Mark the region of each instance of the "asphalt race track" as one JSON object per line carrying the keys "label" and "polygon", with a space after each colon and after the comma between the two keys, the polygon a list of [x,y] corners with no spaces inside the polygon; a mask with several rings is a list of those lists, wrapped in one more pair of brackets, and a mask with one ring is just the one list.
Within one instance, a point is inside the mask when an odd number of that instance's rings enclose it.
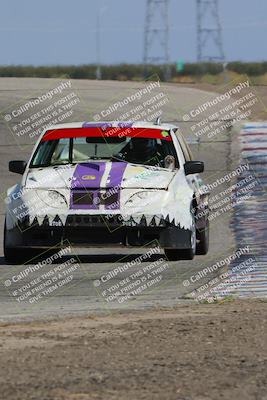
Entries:
{"label": "asphalt race track", "polygon": [[[162,275],[162,281],[152,289],[119,303],[105,300],[98,285],[100,277],[142,254],[145,250],[110,248],[74,249],[79,265],[73,274],[71,283],[60,290],[56,290],[44,300],[30,304],[24,301],[18,302],[14,297],[11,290],[18,290],[19,286],[10,288],[4,283],[13,275],[23,270],[25,266],[6,266],[1,248],[0,267],[0,301],[1,305],[0,320],[32,319],[67,314],[77,314],[85,312],[93,312],[102,313],[116,308],[125,309],[142,309],[155,306],[160,307],[171,306],[183,301],[193,301],[186,299],[188,293],[211,279],[216,273],[207,276],[187,286],[183,282],[189,280],[191,276],[231,254],[235,251],[235,241],[230,228],[231,210],[211,222],[210,250],[207,256],[198,256],[192,261],[168,262],[168,266]],[[215,94],[179,85],[162,84],[160,89],[168,99],[162,106],[163,113],[162,120],[177,122],[186,137],[190,140],[196,160],[204,160],[206,167],[204,177],[209,178],[215,176],[223,175],[234,169],[238,161],[235,157],[236,149],[230,132],[214,138],[201,137],[198,142],[190,129],[190,122],[183,122],[183,116],[196,104],[201,104],[210,99],[214,98]],[[7,188],[15,184],[21,177],[8,172],[8,162],[13,159],[27,159],[31,151],[35,138],[31,139],[25,134],[21,139],[12,133],[12,127],[4,116],[14,108],[18,109],[20,104],[24,104],[27,99],[34,99],[59,84],[59,80],[46,79],[0,78],[0,155],[1,171],[0,236],[2,244],[4,220],[4,199]],[[137,82],[89,81],[76,80],[71,82],[71,88],[65,89],[64,94],[75,92],[80,99],[74,106],[74,110],[64,122],[91,120],[103,110],[107,110],[110,105],[138,90],[143,84]],[[161,260],[163,253],[153,254],[153,261]],[[140,99],[132,102],[131,107],[138,107]],[[18,115],[12,123],[18,123],[22,117]],[[127,276],[126,272],[119,277],[122,279]],[[142,261],[142,268],[149,264]],[[112,284],[118,283],[115,276]],[[106,118],[112,120],[113,114]],[[226,188],[229,182],[222,186]]]}

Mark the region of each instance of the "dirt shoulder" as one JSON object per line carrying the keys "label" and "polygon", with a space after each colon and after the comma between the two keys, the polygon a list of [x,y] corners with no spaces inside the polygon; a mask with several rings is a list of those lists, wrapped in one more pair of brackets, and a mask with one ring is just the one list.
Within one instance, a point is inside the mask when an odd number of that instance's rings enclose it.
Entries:
{"label": "dirt shoulder", "polygon": [[47,322],[34,322],[0,325],[0,375],[1,399],[8,400],[15,399],[80,400],[103,399],[137,399],[214,400],[219,399],[266,400],[267,370],[267,311],[266,302],[256,301],[235,301],[218,304],[195,304],[181,305],[176,308],[98,316],[78,317]]}

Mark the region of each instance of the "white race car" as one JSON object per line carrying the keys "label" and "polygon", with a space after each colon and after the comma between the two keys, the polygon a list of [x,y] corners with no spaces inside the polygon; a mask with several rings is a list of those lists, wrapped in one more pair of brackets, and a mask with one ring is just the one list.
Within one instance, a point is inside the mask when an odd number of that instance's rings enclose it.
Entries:
{"label": "white race car", "polygon": [[204,162],[192,161],[192,156],[187,144],[176,126],[168,124],[154,124],[143,122],[130,123],[126,122],[80,122],[53,126],[44,132],[38,140],[28,163],[21,161],[10,161],[9,171],[23,175],[21,182],[8,190],[6,199],[7,207],[4,232],[4,252],[6,260],[11,263],[24,262],[46,249],[54,249],[61,248],[69,244],[80,247],[85,246],[89,247],[113,245],[134,246],[143,246],[156,241],[164,250],[168,260],[192,259],[195,254],[206,254],[208,250],[209,235],[208,216],[208,193],[200,187],[204,184],[197,174],[204,171]]}

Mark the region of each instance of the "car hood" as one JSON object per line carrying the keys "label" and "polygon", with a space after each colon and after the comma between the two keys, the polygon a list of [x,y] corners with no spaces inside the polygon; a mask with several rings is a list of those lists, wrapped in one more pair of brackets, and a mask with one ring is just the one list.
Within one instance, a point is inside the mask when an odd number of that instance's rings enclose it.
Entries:
{"label": "car hood", "polygon": [[125,189],[167,189],[175,174],[176,173],[165,168],[155,167],[142,165],[132,164],[124,162],[105,162],[102,161],[98,162],[80,163],[76,165],[67,165],[39,168],[34,168],[30,169],[25,180],[25,188],[44,189],[93,189],[117,187]]}

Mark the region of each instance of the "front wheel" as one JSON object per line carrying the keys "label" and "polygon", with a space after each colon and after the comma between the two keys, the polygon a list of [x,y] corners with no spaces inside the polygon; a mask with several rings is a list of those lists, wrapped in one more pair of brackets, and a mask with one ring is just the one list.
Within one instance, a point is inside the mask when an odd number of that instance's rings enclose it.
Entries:
{"label": "front wheel", "polygon": [[4,241],[3,245],[4,253],[4,257],[7,263],[10,264],[23,264],[30,260],[31,259],[36,256],[36,252],[34,250],[30,249],[26,249],[14,246],[15,247],[10,247],[6,244],[8,243],[12,243],[12,236],[8,238],[9,233],[6,227],[6,223],[5,221],[4,230]]}
{"label": "front wheel", "polygon": [[187,260],[191,260],[193,259],[195,254],[191,249],[187,250],[171,249],[165,249],[164,251],[167,259],[170,261]]}
{"label": "front wheel", "polygon": [[4,255],[5,259],[8,264],[24,264],[34,256],[31,252],[25,249],[14,248],[10,248],[4,247]]}
{"label": "front wheel", "polygon": [[197,234],[198,243],[197,244],[196,250],[196,254],[201,255],[205,255],[208,253],[209,245],[209,222],[207,221],[205,228],[201,229]]}
{"label": "front wheel", "polygon": [[194,257],[196,253],[196,228],[195,219],[194,215],[192,215],[192,219],[191,238],[191,247],[188,249],[166,249],[164,250],[166,257],[169,261],[188,260],[192,260]]}

